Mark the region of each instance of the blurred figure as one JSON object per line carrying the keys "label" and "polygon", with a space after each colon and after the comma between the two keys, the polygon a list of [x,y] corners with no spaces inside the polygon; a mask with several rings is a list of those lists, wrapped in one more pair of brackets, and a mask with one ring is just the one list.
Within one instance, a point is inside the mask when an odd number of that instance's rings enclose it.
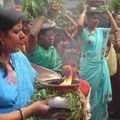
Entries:
{"label": "blurred figure", "polygon": [[28,58],[30,61],[31,62],[35,64],[39,65],[52,70],[58,72],[58,73],[61,72],[62,62],[60,57],[54,46],[53,47],[54,42],[54,38],[55,36],[53,30],[55,26],[55,23],[54,22],[50,20],[44,21],[45,19],[42,17],[40,17],[40,19],[39,17],[33,26],[30,32],[28,40],[27,50],[28,54]]}
{"label": "blurred figure", "polygon": [[102,12],[104,13],[101,13],[100,17],[100,21],[98,27],[100,27],[109,28],[110,26],[110,22],[106,13],[107,12]]}
{"label": "blurred figure", "polygon": [[[79,77],[78,70],[79,72],[79,67],[80,51],[79,45],[77,41],[78,40],[75,40],[71,37],[69,33],[63,29],[61,28],[56,28],[55,31],[55,46],[58,52],[61,57],[62,61],[62,65],[64,68],[64,65],[70,65],[72,66],[73,74],[74,72],[73,77],[75,79],[79,79],[79,78],[78,75]],[[76,78],[77,76],[78,78]]]}
{"label": "blurred figure", "polygon": [[113,76],[111,77],[112,91],[113,92],[112,97],[113,97],[112,101],[109,106],[109,113],[111,118],[119,118],[120,120],[120,101],[119,103],[120,99],[120,93],[118,92],[120,88],[120,13],[118,13],[115,17],[116,22],[119,28],[119,30],[115,33],[110,35],[109,41],[114,45],[114,48],[116,52],[117,56],[117,73]]}

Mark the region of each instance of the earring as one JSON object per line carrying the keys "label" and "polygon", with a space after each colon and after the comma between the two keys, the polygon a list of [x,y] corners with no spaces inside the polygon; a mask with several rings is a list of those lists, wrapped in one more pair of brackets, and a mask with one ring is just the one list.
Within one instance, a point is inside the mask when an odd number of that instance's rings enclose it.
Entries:
{"label": "earring", "polygon": [[0,42],[0,46],[4,46],[4,43],[1,39]]}
{"label": "earring", "polygon": [[0,40],[0,55],[1,55],[3,48],[4,44],[2,40]]}

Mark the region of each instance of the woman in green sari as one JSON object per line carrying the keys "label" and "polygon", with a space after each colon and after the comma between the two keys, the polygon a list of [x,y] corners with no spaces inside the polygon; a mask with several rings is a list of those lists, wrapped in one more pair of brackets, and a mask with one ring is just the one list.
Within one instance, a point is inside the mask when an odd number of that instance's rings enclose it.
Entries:
{"label": "woman in green sari", "polygon": [[[81,53],[80,66],[80,72],[79,72],[81,79],[83,79],[89,82],[91,87],[91,94],[90,98],[91,110],[91,120],[106,120],[108,119],[108,115],[107,110],[108,102],[112,100],[112,94],[110,80],[108,67],[105,56],[106,52],[106,47],[109,35],[111,28],[97,28],[97,26],[99,23],[99,13],[95,11],[87,11],[87,5],[85,5],[82,14],[81,13],[80,18],[77,22],[79,27],[79,36]],[[106,11],[111,22],[112,30],[113,32],[118,30],[116,29],[118,29],[116,24],[110,12],[109,12],[107,8]],[[86,27],[84,27],[85,15],[86,17]]]}
{"label": "woman in green sari", "polygon": [[46,23],[44,20],[44,17],[39,17],[41,18],[38,18],[34,25],[33,25],[31,30],[29,34],[27,48],[28,55],[28,59],[33,63],[41,66],[52,70],[57,72],[61,72],[61,69],[62,63],[61,59],[54,46],[53,47],[54,39],[55,36],[53,31],[54,29],[55,23],[50,20],[49,19]]}

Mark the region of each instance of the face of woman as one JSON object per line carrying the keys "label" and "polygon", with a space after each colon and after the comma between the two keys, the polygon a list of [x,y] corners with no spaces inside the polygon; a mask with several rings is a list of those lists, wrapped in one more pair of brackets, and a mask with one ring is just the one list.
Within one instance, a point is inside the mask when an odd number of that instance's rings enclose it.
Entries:
{"label": "face of woman", "polygon": [[[39,41],[42,43],[40,43],[43,47],[48,48],[55,43],[54,42],[55,35],[53,31],[48,31],[43,38],[39,38],[43,40]],[[41,35],[41,37],[42,37],[42,36]]]}
{"label": "face of woman", "polygon": [[68,37],[66,33],[62,33],[62,41],[64,42],[68,42]]}
{"label": "face of woman", "polygon": [[95,14],[95,15],[88,20],[87,19],[88,22],[87,23],[88,27],[92,28],[96,28],[98,26],[99,22],[99,15]]}
{"label": "face of woman", "polygon": [[118,27],[120,27],[120,15],[117,15],[115,18],[116,24],[117,22]]}
{"label": "face of woman", "polygon": [[21,23],[17,23],[13,28],[9,30],[7,34],[3,33],[2,37],[3,45],[3,51],[7,53],[12,53],[18,51],[19,51],[19,47],[21,46],[21,41],[25,36],[23,32],[21,31],[22,29],[22,23],[20,22]]}
{"label": "face of woman", "polygon": [[23,24],[23,31],[25,35],[28,35],[32,27],[33,23],[32,21],[29,23]]}

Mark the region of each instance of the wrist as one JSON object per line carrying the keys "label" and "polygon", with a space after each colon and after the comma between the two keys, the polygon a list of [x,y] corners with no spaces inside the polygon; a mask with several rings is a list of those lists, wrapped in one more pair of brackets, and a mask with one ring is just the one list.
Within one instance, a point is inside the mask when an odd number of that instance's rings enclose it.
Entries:
{"label": "wrist", "polygon": [[81,17],[85,17],[86,15],[86,13],[84,12],[79,16]]}
{"label": "wrist", "polygon": [[85,10],[84,9],[83,14],[86,14],[87,11]]}
{"label": "wrist", "polygon": [[37,101],[32,104],[33,108],[33,113],[37,113],[39,110],[39,105],[40,107],[39,103],[40,105],[40,101]]}
{"label": "wrist", "polygon": [[18,109],[18,110],[20,114],[21,120],[25,120],[25,117],[23,112],[22,109]]}
{"label": "wrist", "polygon": [[44,16],[40,16],[40,20],[43,21],[45,21],[45,17]]}

